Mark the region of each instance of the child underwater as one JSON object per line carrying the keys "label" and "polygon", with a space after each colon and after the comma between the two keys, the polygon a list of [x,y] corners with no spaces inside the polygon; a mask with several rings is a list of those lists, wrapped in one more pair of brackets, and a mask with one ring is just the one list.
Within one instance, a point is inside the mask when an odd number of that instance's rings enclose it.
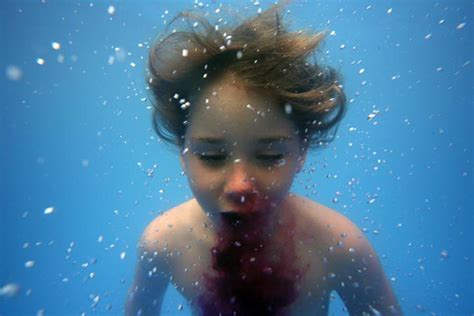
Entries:
{"label": "child underwater", "polygon": [[323,33],[289,32],[282,21],[281,6],[276,5],[233,28],[221,30],[200,15],[181,13],[174,21],[185,21],[189,28],[175,30],[156,43],[150,51],[148,84],[154,99],[153,121],[155,130],[160,137],[180,150],[180,160],[195,198],[161,214],[146,227],[138,246],[138,260],[135,278],[129,292],[125,308],[126,315],[159,315],[166,288],[171,282],[189,302],[194,315],[327,315],[332,290],[340,295],[350,315],[402,315],[401,310],[376,254],[361,230],[347,218],[326,206],[289,192],[295,175],[302,170],[308,150],[330,142],[329,131],[336,130],[347,109],[340,79],[336,71],[313,62],[309,59],[324,39]]}

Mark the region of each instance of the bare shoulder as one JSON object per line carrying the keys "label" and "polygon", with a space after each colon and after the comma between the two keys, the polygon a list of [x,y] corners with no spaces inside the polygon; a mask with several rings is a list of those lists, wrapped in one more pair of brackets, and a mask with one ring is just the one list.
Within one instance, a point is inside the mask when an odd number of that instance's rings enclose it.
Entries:
{"label": "bare shoulder", "polygon": [[137,248],[137,253],[138,257],[134,281],[130,289],[126,304],[125,315],[158,315],[160,311],[162,301],[173,271],[172,253],[181,239],[182,234],[180,229],[190,207],[190,200],[169,210],[159,215],[149,223],[143,232]]}
{"label": "bare shoulder", "polygon": [[311,230],[318,235],[318,239],[326,246],[344,250],[351,248],[351,252],[356,249],[367,249],[368,245],[368,242],[363,233],[351,220],[339,212],[313,200],[301,196],[293,195],[292,198],[296,203],[298,211],[301,213],[306,226],[311,225]]}
{"label": "bare shoulder", "polygon": [[192,199],[168,210],[159,215],[148,224],[143,233],[140,242],[140,246],[145,249],[151,251],[151,250],[160,252],[169,247],[175,246],[180,239],[180,234],[183,230],[182,228],[189,223],[192,217],[191,215],[195,207],[196,201]]}
{"label": "bare shoulder", "polygon": [[298,202],[301,206],[300,210],[308,218],[316,235],[317,244],[321,249],[328,250],[325,254],[334,277],[330,278],[331,285],[341,297],[351,315],[370,315],[374,314],[381,315],[402,315],[402,311],[375,251],[363,232],[350,220],[342,214],[326,206],[302,197],[297,197]]}

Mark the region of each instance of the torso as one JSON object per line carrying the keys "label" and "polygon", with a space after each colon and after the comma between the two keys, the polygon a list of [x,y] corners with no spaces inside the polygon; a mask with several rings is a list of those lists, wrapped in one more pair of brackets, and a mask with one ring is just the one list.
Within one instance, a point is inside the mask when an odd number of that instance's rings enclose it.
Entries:
{"label": "torso", "polygon": [[[330,249],[337,241],[337,232],[333,232],[329,224],[331,221],[332,211],[312,201],[300,197],[290,196],[292,208],[287,214],[296,220],[294,235],[295,251],[297,258],[297,266],[300,271],[305,271],[298,285],[298,297],[286,311],[288,315],[327,315],[330,293],[334,287],[331,277],[331,268],[334,255]],[[195,200],[191,200],[171,210],[166,214],[172,233],[168,239],[168,261],[172,278],[172,283],[178,290],[191,304],[192,309],[196,309],[194,303],[197,297],[205,291],[203,274],[211,270],[211,248],[215,241],[215,235],[214,230],[208,219],[204,214]],[[275,248],[285,247],[285,240],[276,242]],[[197,310],[193,310],[193,314],[198,315]]]}

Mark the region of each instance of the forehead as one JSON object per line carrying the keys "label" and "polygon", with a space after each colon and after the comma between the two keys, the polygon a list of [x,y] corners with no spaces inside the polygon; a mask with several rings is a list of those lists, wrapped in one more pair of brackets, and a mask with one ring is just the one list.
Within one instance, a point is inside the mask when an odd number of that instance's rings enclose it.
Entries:
{"label": "forehead", "polygon": [[213,137],[248,141],[277,136],[288,137],[294,137],[295,131],[294,124],[278,103],[278,101],[267,92],[245,86],[241,80],[231,75],[227,75],[206,86],[192,104],[190,111],[189,124],[187,129],[186,136]]}

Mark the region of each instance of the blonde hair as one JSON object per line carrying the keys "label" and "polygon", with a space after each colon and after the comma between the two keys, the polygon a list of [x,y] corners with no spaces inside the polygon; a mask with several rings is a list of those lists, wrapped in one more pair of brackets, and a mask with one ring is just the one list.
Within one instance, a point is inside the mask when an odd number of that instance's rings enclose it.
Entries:
{"label": "blonde hair", "polygon": [[[330,67],[323,68],[309,57],[318,48],[325,37],[323,33],[293,32],[288,31],[282,22],[281,5],[275,5],[259,15],[244,21],[234,28],[219,30],[201,15],[188,12],[180,13],[169,25],[173,25],[179,18],[188,26],[174,31],[155,43],[149,53],[148,82],[153,98],[153,128],[164,141],[182,147],[189,113],[188,103],[201,87],[221,73],[232,72],[250,87],[264,89],[272,95],[286,112],[297,128],[305,149],[311,146],[318,146],[333,139],[339,123],[345,114],[346,103],[338,73]],[[329,133],[335,126],[334,134],[328,138]]]}

